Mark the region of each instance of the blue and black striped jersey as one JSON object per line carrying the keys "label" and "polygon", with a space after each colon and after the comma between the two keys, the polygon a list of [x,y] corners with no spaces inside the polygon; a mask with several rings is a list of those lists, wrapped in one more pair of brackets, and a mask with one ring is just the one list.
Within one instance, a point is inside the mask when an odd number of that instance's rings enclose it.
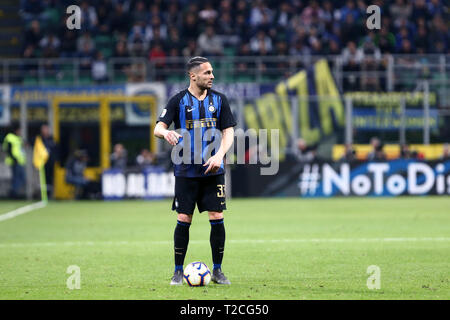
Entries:
{"label": "blue and black striped jersey", "polygon": [[[161,121],[170,126],[173,121],[175,129],[181,129],[181,131],[187,131],[190,133],[191,141],[190,145],[191,149],[191,163],[174,164],[174,172],[175,176],[188,177],[201,177],[213,175],[224,174],[224,170],[223,161],[220,169],[215,173],[204,174],[206,168],[202,165],[209,159],[204,159],[205,153],[209,144],[215,141],[208,142],[201,140],[202,146],[195,146],[194,135],[195,130],[201,131],[201,138],[208,129],[217,130],[223,130],[227,128],[235,126],[236,122],[230,108],[229,104],[225,95],[214,90],[209,89],[204,100],[200,101],[186,89],[171,97],[168,102],[166,107],[162,112],[157,122]],[[202,152],[202,164],[195,164],[194,159],[196,158],[195,151],[197,150]],[[185,142],[180,138],[179,142],[180,146]],[[214,150],[211,155],[215,154]]]}

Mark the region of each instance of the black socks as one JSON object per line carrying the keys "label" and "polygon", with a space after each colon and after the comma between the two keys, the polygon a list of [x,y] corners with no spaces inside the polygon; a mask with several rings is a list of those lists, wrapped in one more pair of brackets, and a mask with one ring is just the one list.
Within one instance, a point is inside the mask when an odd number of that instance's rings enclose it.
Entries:
{"label": "black socks", "polygon": [[183,270],[183,266],[186,253],[189,241],[189,229],[191,224],[186,222],[182,222],[177,220],[177,225],[175,229],[174,236],[174,242],[175,264],[175,271],[179,270]]}
{"label": "black socks", "polygon": [[211,227],[210,240],[214,269],[220,269],[221,267],[224,252],[225,238],[225,234],[224,219],[218,219],[216,220],[210,220]]}
{"label": "black socks", "polygon": [[[213,269],[220,269],[222,263],[224,251],[225,239],[225,234],[224,219],[218,219],[216,220],[210,220],[211,227],[210,238],[211,249],[213,261]],[[186,222],[177,221],[177,225],[175,229],[174,236],[174,243],[175,265],[175,271],[180,270],[182,271],[187,250],[189,241],[189,229],[191,224]]]}

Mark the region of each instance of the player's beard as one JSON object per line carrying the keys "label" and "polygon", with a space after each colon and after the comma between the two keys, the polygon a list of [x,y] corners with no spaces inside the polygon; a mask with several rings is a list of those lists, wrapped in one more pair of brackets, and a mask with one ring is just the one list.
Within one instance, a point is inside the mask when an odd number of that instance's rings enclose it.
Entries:
{"label": "player's beard", "polygon": [[208,83],[208,81],[206,82],[205,83],[200,85],[199,83],[198,85],[199,89],[204,90],[210,89],[212,86],[212,82],[210,86]]}
{"label": "player's beard", "polygon": [[213,81],[211,78],[208,78],[203,81],[201,81],[201,87],[199,87],[203,90],[206,90],[212,87]]}

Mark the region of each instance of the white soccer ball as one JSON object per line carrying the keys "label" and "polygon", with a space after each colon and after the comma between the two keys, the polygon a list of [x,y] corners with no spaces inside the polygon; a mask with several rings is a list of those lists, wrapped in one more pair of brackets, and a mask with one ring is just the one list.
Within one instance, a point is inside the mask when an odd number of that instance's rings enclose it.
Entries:
{"label": "white soccer ball", "polygon": [[184,275],[183,277],[185,282],[190,286],[204,286],[208,285],[211,279],[211,272],[207,265],[202,262],[194,262],[187,265],[184,269]]}

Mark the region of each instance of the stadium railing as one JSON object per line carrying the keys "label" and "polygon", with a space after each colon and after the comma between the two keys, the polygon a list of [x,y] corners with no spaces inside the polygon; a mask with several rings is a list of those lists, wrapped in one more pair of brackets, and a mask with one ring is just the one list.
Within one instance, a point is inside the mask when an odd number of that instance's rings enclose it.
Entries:
{"label": "stadium railing", "polygon": [[[369,56],[354,67],[347,67],[341,55],[298,55],[276,56],[224,56],[210,57],[218,80],[225,83],[248,82],[266,83],[282,80],[300,70],[312,65],[315,61],[325,58],[329,63],[340,90],[367,91],[397,91],[414,90],[418,80],[429,80],[430,84],[440,90],[440,94],[448,101],[448,80],[450,76],[450,55],[428,54],[416,55],[383,55],[378,59]],[[0,82],[5,83],[32,85],[77,85],[101,83],[114,83],[152,81],[163,81],[171,83],[185,81],[184,65],[186,57],[171,57],[148,59],[143,57],[121,58],[111,57],[105,61],[107,68],[107,78],[96,80],[93,76],[90,58],[60,58],[2,59],[0,63]]]}

